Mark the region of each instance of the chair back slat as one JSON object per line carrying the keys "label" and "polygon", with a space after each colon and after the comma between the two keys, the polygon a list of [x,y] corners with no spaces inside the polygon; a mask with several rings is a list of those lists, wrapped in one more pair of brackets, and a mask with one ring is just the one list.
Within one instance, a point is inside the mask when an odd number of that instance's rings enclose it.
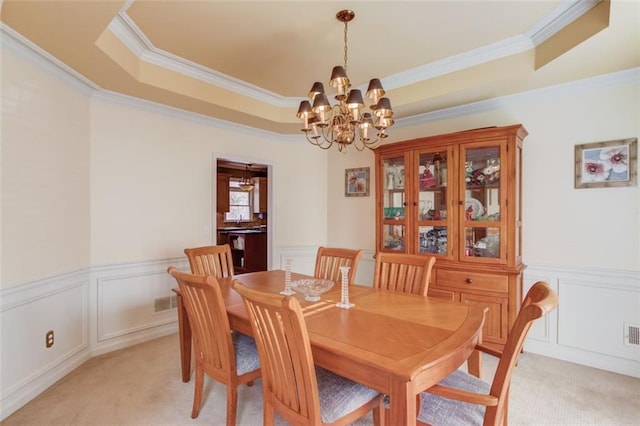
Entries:
{"label": "chair back slat", "polygon": [[316,258],[314,273],[314,277],[331,280],[339,284],[342,279],[340,269],[343,266],[350,266],[348,277],[349,285],[353,284],[356,274],[360,259],[362,255],[362,250],[339,248],[319,247]]}
{"label": "chair back slat", "polygon": [[257,291],[245,287],[238,281],[234,281],[233,288],[242,295],[250,317],[261,362],[264,398],[271,403],[285,420],[292,424],[321,424],[321,419],[317,381],[309,339],[300,305],[296,299]]}
{"label": "chair back slat", "polygon": [[393,291],[426,296],[431,278],[431,272],[436,260],[434,256],[379,252],[376,256],[376,262],[373,287]]}
{"label": "chair back slat", "polygon": [[218,278],[229,277],[233,278],[234,270],[231,249],[227,243],[223,245],[206,246],[194,248],[186,248],[184,251],[189,261],[191,272],[196,275],[212,275]]}

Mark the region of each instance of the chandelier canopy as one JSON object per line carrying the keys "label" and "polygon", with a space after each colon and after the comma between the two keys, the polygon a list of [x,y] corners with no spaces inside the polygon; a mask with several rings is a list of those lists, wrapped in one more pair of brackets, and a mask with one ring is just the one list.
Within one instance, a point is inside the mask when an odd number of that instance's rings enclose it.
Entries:
{"label": "chandelier canopy", "polygon": [[[366,148],[373,149],[377,143],[388,136],[385,132],[387,128],[394,125],[393,112],[389,98],[383,97],[385,92],[379,79],[375,78],[371,79],[365,96],[371,100],[370,112],[362,112],[365,106],[361,91],[357,89],[351,89],[351,83],[346,73],[348,53],[348,23],[356,16],[352,10],[342,10],[335,15],[339,22],[344,22],[344,66],[334,66],[329,85],[337,89],[337,94],[333,97],[339,102],[332,106],[329,102],[322,83],[318,81],[314,83],[308,95],[311,101],[301,101],[296,117],[303,119],[304,125],[302,130],[310,143],[323,149],[329,149],[334,143],[338,144],[338,151],[346,152],[347,147],[353,145],[359,152]],[[372,133],[376,132],[375,139],[371,139]]]}

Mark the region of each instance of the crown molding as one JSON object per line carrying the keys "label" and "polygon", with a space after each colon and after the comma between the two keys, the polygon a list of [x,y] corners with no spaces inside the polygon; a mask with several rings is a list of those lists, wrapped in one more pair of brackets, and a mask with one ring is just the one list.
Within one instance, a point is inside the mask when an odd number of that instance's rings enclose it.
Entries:
{"label": "crown molding", "polygon": [[[385,85],[390,90],[413,84],[435,77],[448,74],[532,49],[559,31],[603,0],[564,0],[561,5],[545,16],[529,30],[525,33],[456,55],[392,75],[384,77]],[[296,108],[299,102],[299,97],[285,97],[180,57],[158,48],[153,44],[126,13],[133,1],[129,0],[114,18],[109,26],[110,31],[141,60],[199,80],[277,107]]]}
{"label": "crown molding", "polygon": [[297,107],[299,102],[298,98],[284,97],[259,87],[206,67],[158,48],[154,46],[151,42],[130,17],[126,14],[126,10],[121,10],[109,24],[108,29],[130,50],[134,53],[139,60],[194,78],[209,84],[215,85],[239,94],[279,107]]}
{"label": "crown molding", "polygon": [[[177,108],[106,90],[97,85],[23,37],[5,24],[0,22],[1,42],[3,47],[7,47],[18,55],[70,85],[92,97],[103,99],[169,116],[190,120],[202,124],[281,142],[297,143],[301,140],[298,134],[283,134],[259,129],[191,112]],[[413,126],[438,120],[458,117],[497,108],[503,108],[508,104],[527,101],[537,96],[547,96],[551,94],[583,91],[587,89],[623,84],[640,81],[640,66],[631,69],[547,87],[491,99],[397,119],[394,126],[401,127]]]}
{"label": "crown molding", "polygon": [[625,70],[603,75],[573,81],[543,88],[513,94],[459,106],[448,108],[404,118],[397,119],[395,125],[399,127],[407,127],[445,119],[453,118],[505,107],[537,98],[547,96],[555,96],[559,94],[576,93],[584,93],[584,91],[604,87],[640,82],[640,67],[636,67]]}
{"label": "crown molding", "polygon": [[513,37],[437,61],[389,76],[384,78],[385,85],[389,90],[398,88],[413,84],[436,77],[448,74],[485,63],[505,57],[523,52],[534,48],[533,44],[530,39],[522,35],[518,35]]}
{"label": "crown molding", "polygon": [[41,69],[55,75],[62,80],[88,95],[91,95],[102,89],[92,81],[88,79],[35,44],[14,30],[3,22],[0,22],[0,42],[3,48],[6,48],[27,61],[35,65]]}
{"label": "crown molding", "polygon": [[283,142],[298,142],[300,139],[298,134],[283,134],[256,128],[238,123],[228,121],[197,113],[131,96],[105,90],[93,93],[93,98],[120,104],[128,107],[141,109],[173,118],[181,119],[208,126],[240,133],[274,141]]}
{"label": "crown molding", "polygon": [[548,39],[580,17],[597,5],[603,0],[564,0],[558,7],[544,17],[524,34],[531,39],[536,47]]}

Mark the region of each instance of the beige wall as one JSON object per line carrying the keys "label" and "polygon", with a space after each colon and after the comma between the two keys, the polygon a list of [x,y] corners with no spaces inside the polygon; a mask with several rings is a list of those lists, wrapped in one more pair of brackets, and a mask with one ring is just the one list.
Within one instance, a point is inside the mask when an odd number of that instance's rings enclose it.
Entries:
{"label": "beige wall", "polygon": [[[311,148],[302,138],[278,137],[217,124],[210,120],[185,118],[162,109],[121,102],[108,97],[90,97],[86,92],[4,50],[2,68],[2,287],[6,287],[92,266],[178,257],[185,246],[210,243],[214,237],[202,231],[213,223],[211,201],[214,156],[235,157],[273,164],[273,247],[331,245],[375,250],[375,181],[369,197],[344,197],[344,169],[369,166],[374,177],[373,154],[367,151],[344,154]],[[490,110],[431,120],[412,126],[399,124],[393,128],[389,142],[483,126],[523,123],[531,135],[525,140],[524,195],[524,261],[538,264],[586,266],[638,271],[639,257],[639,188],[573,189],[573,150],[575,144],[639,136],[640,86],[636,77],[604,85],[596,81],[503,100]]]}
{"label": "beige wall", "polygon": [[[486,111],[445,118],[419,125],[391,128],[390,142],[475,128],[522,123],[530,133],[524,143],[523,188],[523,231],[525,263],[628,270],[637,272],[640,268],[640,200],[638,187],[590,189],[574,189],[574,148],[576,144],[636,137],[640,136],[640,84],[637,71],[623,76],[602,78],[503,100],[494,103],[495,107]],[[343,197],[343,182],[335,177],[343,175],[346,162],[335,161],[331,157],[329,172],[329,206],[338,206],[338,214],[328,216],[330,243],[355,245],[374,250],[375,246],[366,230],[374,230],[375,220],[371,213],[375,207],[374,197],[354,202]],[[355,168],[356,160],[349,160]]]}
{"label": "beige wall", "polygon": [[[374,156],[373,152],[369,150],[359,152],[353,149],[344,154],[332,148],[329,157],[327,176],[327,180],[329,187],[327,202],[329,207],[329,213],[327,216],[328,246],[355,248],[370,250],[375,250],[375,179]],[[370,197],[345,197],[345,169],[370,167]]]}
{"label": "beige wall", "polygon": [[6,287],[89,267],[89,155],[90,137],[89,124],[90,104],[87,91],[80,89],[80,83],[63,82],[39,66],[35,66],[5,47],[2,51],[2,168],[2,235],[2,259],[1,286]]}
{"label": "beige wall", "polygon": [[300,143],[283,143],[274,138],[256,136],[249,132],[232,131],[212,126],[210,121],[186,119],[103,100],[97,99],[92,102],[91,198],[91,265],[181,257],[184,248],[213,242],[212,236],[203,232],[206,227],[213,228],[212,203],[214,156],[238,158],[273,165],[273,191],[275,199],[269,214],[273,217],[274,241],[276,245],[312,245],[322,243],[326,237],[326,154]]}

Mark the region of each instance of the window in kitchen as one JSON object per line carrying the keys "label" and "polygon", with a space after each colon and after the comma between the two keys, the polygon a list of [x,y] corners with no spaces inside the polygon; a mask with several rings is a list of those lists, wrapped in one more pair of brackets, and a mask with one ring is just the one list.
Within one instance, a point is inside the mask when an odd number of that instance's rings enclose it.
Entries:
{"label": "window in kitchen", "polygon": [[225,222],[249,222],[252,220],[251,213],[253,211],[252,206],[252,199],[253,201],[252,191],[244,191],[239,188],[240,179],[231,178],[229,185],[229,212],[225,213]]}

